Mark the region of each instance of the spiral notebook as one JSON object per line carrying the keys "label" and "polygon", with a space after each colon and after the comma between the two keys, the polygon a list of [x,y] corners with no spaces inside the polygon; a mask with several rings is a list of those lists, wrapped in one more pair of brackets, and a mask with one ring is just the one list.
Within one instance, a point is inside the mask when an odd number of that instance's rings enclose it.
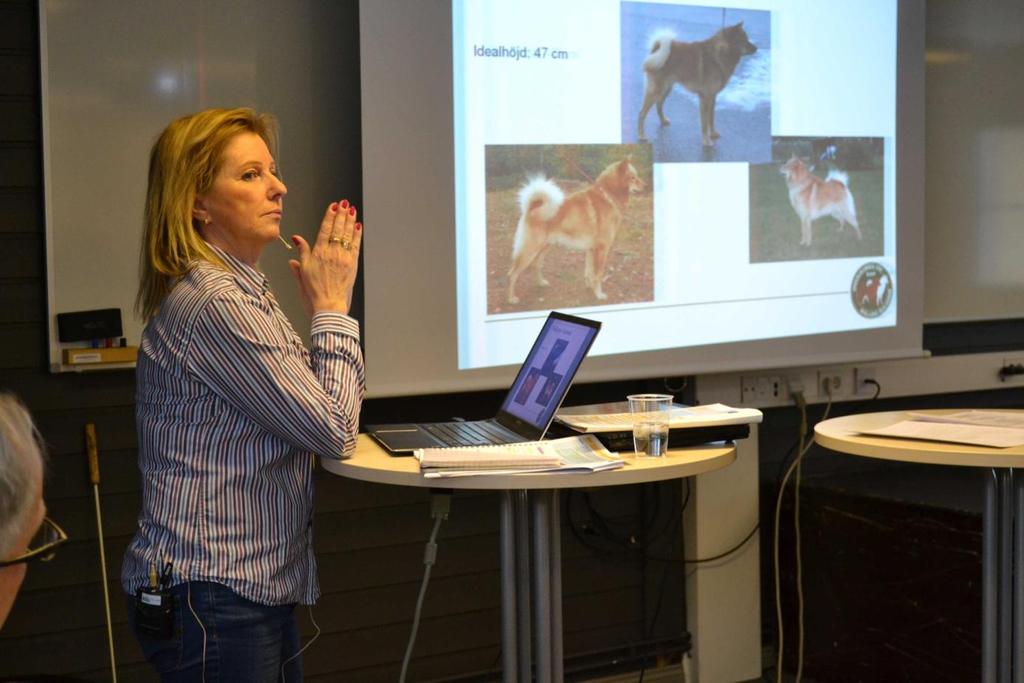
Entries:
{"label": "spiral notebook", "polygon": [[599,322],[552,311],[548,316],[495,417],[487,420],[467,422],[415,423],[367,426],[366,431],[393,455],[411,455],[417,449],[503,444],[536,441],[544,437],[600,327]]}
{"label": "spiral notebook", "polygon": [[557,453],[549,449],[542,448],[540,442],[527,442],[512,444],[421,449],[415,452],[422,468],[474,468],[472,469],[555,467],[561,464],[561,459]]}
{"label": "spiral notebook", "polygon": [[587,434],[558,439],[515,444],[453,448],[428,448],[414,451],[424,477],[436,478],[534,473],[589,473],[621,468],[625,464],[621,458],[609,452],[594,435]]}

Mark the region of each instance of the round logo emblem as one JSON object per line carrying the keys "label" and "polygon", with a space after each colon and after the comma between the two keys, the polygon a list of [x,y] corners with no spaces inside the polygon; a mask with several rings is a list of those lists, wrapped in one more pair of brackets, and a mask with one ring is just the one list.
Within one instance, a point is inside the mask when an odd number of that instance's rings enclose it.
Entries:
{"label": "round logo emblem", "polygon": [[881,264],[874,262],[868,262],[860,267],[854,275],[851,286],[851,294],[853,307],[861,315],[868,318],[873,318],[879,316],[887,310],[891,302],[893,294],[893,281],[888,271]]}

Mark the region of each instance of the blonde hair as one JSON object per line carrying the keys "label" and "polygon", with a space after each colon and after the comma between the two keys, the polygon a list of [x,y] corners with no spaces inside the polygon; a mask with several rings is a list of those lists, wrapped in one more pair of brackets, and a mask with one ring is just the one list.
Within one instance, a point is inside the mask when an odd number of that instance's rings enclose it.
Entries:
{"label": "blonde hair", "polygon": [[14,544],[24,531],[28,516],[33,512],[36,490],[35,483],[42,475],[44,456],[40,446],[41,441],[29,413],[22,403],[12,394],[0,393],[0,559],[6,559]]}
{"label": "blonde hair", "polygon": [[209,261],[224,267],[223,263],[198,233],[199,222],[192,216],[196,197],[210,190],[220,167],[224,150],[233,137],[246,132],[259,135],[271,151],[275,151],[277,127],[274,117],[246,108],[230,109],[210,109],[177,119],[165,128],[151,149],[144,219],[144,232],[140,256],[140,280],[135,307],[143,320],[151,319],[178,279],[185,275],[197,260]]}

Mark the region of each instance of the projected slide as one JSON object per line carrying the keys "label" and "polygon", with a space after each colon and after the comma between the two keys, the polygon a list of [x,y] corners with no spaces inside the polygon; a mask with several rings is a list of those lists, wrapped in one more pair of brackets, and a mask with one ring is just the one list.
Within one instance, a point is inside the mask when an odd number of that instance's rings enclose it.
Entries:
{"label": "projected slide", "polygon": [[[490,0],[486,2],[455,1],[452,6],[459,368],[475,368],[516,363],[548,310],[565,310],[601,320],[605,326],[590,355],[613,354],[896,326],[896,87],[897,9],[895,0],[761,0],[735,6],[664,2]],[[549,380],[539,372],[522,395],[542,398]]]}

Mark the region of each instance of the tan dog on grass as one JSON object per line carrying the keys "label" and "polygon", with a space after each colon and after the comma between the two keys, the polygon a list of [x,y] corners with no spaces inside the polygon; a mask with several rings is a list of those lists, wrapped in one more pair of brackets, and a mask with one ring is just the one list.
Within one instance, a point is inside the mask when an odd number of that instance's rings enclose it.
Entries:
{"label": "tan dog on grass", "polygon": [[532,179],[519,191],[520,216],[515,235],[511,266],[509,270],[508,303],[519,303],[515,290],[518,278],[531,264],[535,264],[538,284],[548,286],[542,272],[544,253],[550,244],[556,244],[586,252],[584,281],[599,301],[608,298],[601,287],[609,253],[621,224],[631,194],[643,191],[646,187],[629,158],[627,157],[608,166],[591,185],[567,196],[550,180],[542,176]]}
{"label": "tan dog on grass", "polygon": [[810,246],[812,241],[812,222],[821,216],[831,216],[838,219],[841,231],[846,223],[851,223],[859,241],[862,237],[857,219],[853,196],[849,189],[849,178],[844,172],[831,169],[824,180],[814,175],[805,163],[794,155],[779,168],[785,179],[789,192],[790,203],[801,221],[801,246]]}

